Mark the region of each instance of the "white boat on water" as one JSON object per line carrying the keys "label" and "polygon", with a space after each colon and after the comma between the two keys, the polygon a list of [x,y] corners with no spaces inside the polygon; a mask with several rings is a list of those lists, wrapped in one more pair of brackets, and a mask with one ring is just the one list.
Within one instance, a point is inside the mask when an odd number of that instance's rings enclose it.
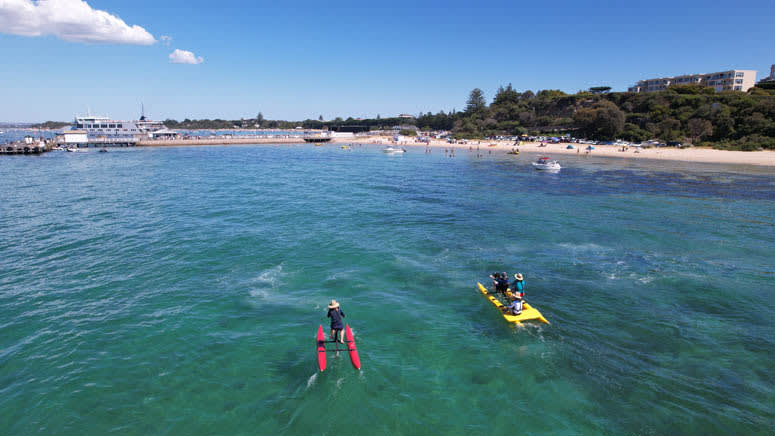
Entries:
{"label": "white boat on water", "polygon": [[383,149],[384,154],[385,153],[395,154],[396,153],[402,153],[406,152],[406,150],[402,148],[398,148],[390,146],[387,147]]}
{"label": "white boat on water", "polygon": [[536,170],[560,170],[561,168],[560,164],[555,160],[549,160],[549,157],[540,157],[537,161],[532,164]]}
{"label": "white boat on water", "polygon": [[88,152],[88,150],[84,148],[80,148],[70,147],[65,149],[68,152],[79,152],[83,153]]}

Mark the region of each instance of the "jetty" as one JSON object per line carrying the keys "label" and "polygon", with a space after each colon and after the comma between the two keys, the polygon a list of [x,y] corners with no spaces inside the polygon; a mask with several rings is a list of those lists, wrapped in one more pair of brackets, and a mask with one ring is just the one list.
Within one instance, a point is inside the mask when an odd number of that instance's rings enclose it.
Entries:
{"label": "jetty", "polygon": [[312,143],[320,143],[329,142],[333,139],[329,136],[308,136],[303,138],[305,142]]}
{"label": "jetty", "polygon": [[0,145],[0,155],[36,154],[41,154],[52,150],[55,145],[52,141],[47,141],[43,138],[35,139],[30,136],[26,136],[23,141],[7,142],[4,144]]}
{"label": "jetty", "polygon": [[136,146],[185,146],[210,145],[232,145],[269,144],[299,144],[303,143],[302,138],[298,137],[260,137],[252,136],[248,137],[234,136],[230,137],[222,136],[215,137],[193,138],[148,139],[142,139],[133,144]]}

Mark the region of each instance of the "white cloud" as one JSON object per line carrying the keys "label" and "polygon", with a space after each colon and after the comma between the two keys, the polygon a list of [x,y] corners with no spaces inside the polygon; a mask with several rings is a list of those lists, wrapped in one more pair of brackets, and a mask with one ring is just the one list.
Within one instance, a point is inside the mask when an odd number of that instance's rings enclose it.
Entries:
{"label": "white cloud", "polygon": [[0,32],[4,33],[27,36],[53,35],[67,41],[91,43],[104,43],[150,45],[157,41],[146,29],[136,25],[129,26],[120,18],[105,11],[92,9],[84,0],[42,0],[38,1],[26,0],[0,0]]}
{"label": "white cloud", "polygon": [[170,63],[181,64],[201,64],[204,60],[201,56],[197,57],[193,52],[179,49],[175,49],[169,56]]}

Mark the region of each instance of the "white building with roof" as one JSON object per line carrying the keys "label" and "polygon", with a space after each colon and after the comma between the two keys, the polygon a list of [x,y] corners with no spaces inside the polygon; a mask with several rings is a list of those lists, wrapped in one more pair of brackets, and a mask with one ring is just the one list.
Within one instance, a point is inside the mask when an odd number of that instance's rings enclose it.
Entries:
{"label": "white building with roof", "polygon": [[732,70],[703,74],[693,74],[642,80],[632,87],[628,88],[628,92],[653,92],[665,90],[670,86],[696,84],[714,88],[717,92],[726,91],[740,91],[745,92],[756,84],[756,70],[737,70]]}

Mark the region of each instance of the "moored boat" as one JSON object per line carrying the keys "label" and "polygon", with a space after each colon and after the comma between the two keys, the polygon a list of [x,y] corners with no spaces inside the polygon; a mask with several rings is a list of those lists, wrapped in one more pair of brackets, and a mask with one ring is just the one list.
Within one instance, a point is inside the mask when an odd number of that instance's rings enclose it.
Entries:
{"label": "moored boat", "polygon": [[385,153],[402,153],[406,152],[406,150],[402,148],[398,148],[390,146],[389,146],[383,149],[384,154]]}
{"label": "moored boat", "polygon": [[560,170],[561,168],[560,164],[556,160],[552,160],[548,157],[540,157],[537,161],[532,163],[535,169],[540,170]]}

